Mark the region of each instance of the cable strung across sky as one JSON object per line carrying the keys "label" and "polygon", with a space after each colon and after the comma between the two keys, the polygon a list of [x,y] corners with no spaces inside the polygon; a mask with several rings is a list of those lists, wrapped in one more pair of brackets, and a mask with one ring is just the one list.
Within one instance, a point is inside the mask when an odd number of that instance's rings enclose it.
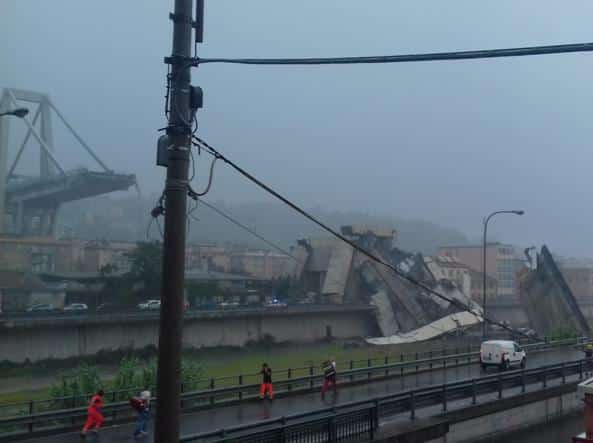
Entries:
{"label": "cable strung across sky", "polygon": [[283,248],[279,246],[275,243],[267,239],[255,231],[224,212],[212,204],[206,201],[201,198],[196,197],[196,201],[198,201],[216,213],[230,222],[244,230],[280,252],[286,255],[296,261],[302,264],[302,261]]}
{"label": "cable strung across sky", "polygon": [[586,52],[593,52],[593,43],[568,44],[511,48],[480,50],[411,54],[383,56],[341,57],[317,58],[194,58],[192,64],[196,66],[201,64],[214,63],[257,65],[321,65],[344,64],[376,64],[457,60],[479,59],[541,55]]}
{"label": "cable strung across sky", "polygon": [[198,146],[216,158],[222,161],[253,183],[273,196],[338,239],[347,244],[373,261],[389,269],[403,279],[440,299],[448,302],[459,309],[468,312],[481,320],[500,327],[516,335],[535,340],[541,340],[539,336],[530,337],[526,334],[516,330],[505,324],[490,318],[479,312],[474,311],[471,306],[467,305],[459,300],[444,295],[406,273],[403,272],[395,266],[372,253],[346,237],[315,217],[287,198],[282,195],[222,154],[218,150],[196,135],[192,136],[194,145]]}

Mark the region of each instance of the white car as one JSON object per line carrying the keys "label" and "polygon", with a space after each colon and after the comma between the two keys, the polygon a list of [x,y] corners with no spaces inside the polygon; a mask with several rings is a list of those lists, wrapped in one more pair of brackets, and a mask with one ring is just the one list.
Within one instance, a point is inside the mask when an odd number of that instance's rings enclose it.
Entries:
{"label": "white car", "polygon": [[484,370],[489,366],[495,366],[503,370],[513,367],[519,367],[524,368],[526,364],[526,352],[515,342],[507,340],[491,340],[482,342],[480,352],[480,360],[481,366]]}
{"label": "white car", "polygon": [[279,299],[273,299],[273,300],[265,304],[265,307],[274,308],[283,308],[287,307],[287,304],[278,300]]}
{"label": "white car", "polygon": [[27,312],[38,312],[42,311],[46,312],[50,312],[55,310],[54,306],[51,304],[35,304],[37,305],[33,305],[26,309]]}
{"label": "white car", "polygon": [[86,304],[82,303],[73,303],[64,307],[63,311],[86,311],[88,310],[88,306]]}
{"label": "white car", "polygon": [[160,309],[161,304],[161,300],[149,300],[147,301],[139,304],[138,307],[141,310],[156,310]]}

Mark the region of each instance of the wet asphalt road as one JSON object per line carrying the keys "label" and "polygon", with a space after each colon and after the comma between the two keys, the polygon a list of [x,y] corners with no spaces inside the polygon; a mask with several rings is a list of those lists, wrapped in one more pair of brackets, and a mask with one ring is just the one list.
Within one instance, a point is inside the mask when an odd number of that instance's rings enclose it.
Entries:
{"label": "wet asphalt road", "polygon": [[[478,363],[466,366],[437,370],[380,381],[354,386],[342,386],[335,394],[330,391],[323,400],[319,392],[302,394],[258,402],[250,402],[182,415],[181,431],[182,435],[209,431],[241,424],[298,413],[325,407],[344,402],[360,400],[393,393],[412,388],[470,378],[477,378],[483,375]],[[550,351],[529,354],[527,367],[535,367],[543,365],[575,360],[583,357],[582,352],[572,348],[562,348]],[[88,436],[86,441],[115,442],[132,442],[133,424],[103,428],[98,437]],[[73,443],[82,441],[77,432],[28,440],[28,442],[43,443]],[[148,437],[138,440],[148,443],[153,441],[151,433]]]}

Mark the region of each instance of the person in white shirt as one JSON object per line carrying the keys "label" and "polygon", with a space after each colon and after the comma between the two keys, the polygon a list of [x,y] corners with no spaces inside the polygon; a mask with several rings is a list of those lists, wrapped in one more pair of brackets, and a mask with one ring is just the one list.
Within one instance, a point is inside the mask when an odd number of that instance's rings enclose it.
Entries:
{"label": "person in white shirt", "polygon": [[137,410],[138,416],[136,427],[134,433],[134,438],[142,437],[147,435],[147,428],[148,422],[150,418],[150,406],[151,394],[149,388],[146,386],[140,394],[138,398],[140,401],[139,406]]}
{"label": "person in white shirt", "polygon": [[331,386],[335,392],[337,390],[336,383],[336,376],[337,372],[335,359],[331,356],[330,359],[324,362],[323,366],[324,376],[324,381],[321,392],[323,397],[327,391],[331,384]]}

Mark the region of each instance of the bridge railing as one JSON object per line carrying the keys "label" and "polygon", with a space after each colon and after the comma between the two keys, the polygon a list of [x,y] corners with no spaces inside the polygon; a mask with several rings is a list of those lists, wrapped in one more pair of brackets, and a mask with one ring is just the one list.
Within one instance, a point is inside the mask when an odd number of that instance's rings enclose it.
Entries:
{"label": "bridge railing", "polygon": [[[338,373],[338,380],[344,384],[360,382],[367,379],[412,374],[422,371],[459,366],[478,361],[479,353],[469,352],[401,362],[363,367]],[[0,433],[5,432],[29,433],[51,429],[62,429],[79,425],[86,415],[86,406],[56,408],[43,411],[24,410],[20,413],[0,416],[9,418],[0,419]],[[259,393],[259,383],[241,385],[186,392],[182,393],[181,408],[186,411],[194,410],[257,397]],[[307,391],[320,385],[325,377],[320,373],[276,381],[274,386],[280,395],[293,391]],[[125,393],[129,391],[115,391],[105,398],[108,403],[104,410],[107,418],[112,421],[129,420],[133,415],[129,403],[117,397],[117,393]],[[569,344],[566,340],[544,343],[529,345],[532,351],[537,347],[541,349]],[[576,344],[573,338],[571,344]]]}
{"label": "bridge railing", "polygon": [[[340,382],[360,382],[379,377],[400,376],[412,373],[474,363],[479,360],[479,345],[464,347],[446,348],[439,350],[393,355],[387,355],[379,357],[338,362],[339,378]],[[207,378],[181,383],[182,393],[200,391],[205,391],[211,394],[203,406],[212,405],[221,401],[250,399],[258,394],[261,376],[256,372],[230,376]],[[21,402],[0,403],[0,416],[24,415],[85,406],[92,393],[84,395],[39,399]],[[313,365],[273,370],[275,390],[279,393],[316,388],[323,380],[322,367]],[[582,337],[576,339],[550,340],[522,345],[527,350],[534,351],[585,343],[587,339]],[[128,389],[107,391],[104,398],[111,403],[126,400],[137,394],[144,387],[138,386]]]}
{"label": "bridge railing", "polygon": [[357,437],[365,436],[372,439],[381,418],[392,417],[399,414],[408,414],[411,419],[415,418],[418,410],[441,405],[441,411],[448,411],[451,401],[470,400],[471,404],[476,404],[481,396],[497,393],[497,398],[502,398],[505,392],[515,389],[524,394],[529,386],[537,385],[536,389],[545,389],[552,383],[567,384],[567,378],[577,376],[578,380],[582,380],[585,372],[593,367],[592,363],[582,360],[570,362],[544,366],[532,369],[525,369],[478,378],[419,388],[367,400],[345,403],[333,407],[246,424],[208,432],[184,436],[179,442],[214,443],[233,442],[238,443],[263,442],[276,443],[289,441],[296,443],[314,441],[334,442],[341,441],[353,441]]}

